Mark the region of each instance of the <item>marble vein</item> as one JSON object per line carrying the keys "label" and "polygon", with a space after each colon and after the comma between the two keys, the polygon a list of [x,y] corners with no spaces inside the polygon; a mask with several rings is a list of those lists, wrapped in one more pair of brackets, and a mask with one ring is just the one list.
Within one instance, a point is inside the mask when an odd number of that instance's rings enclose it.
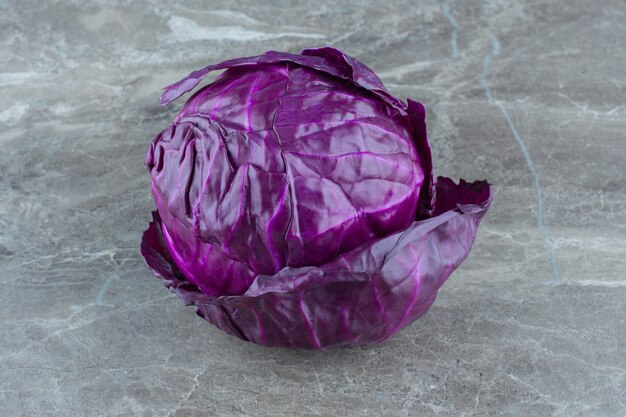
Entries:
{"label": "marble vein", "polygon": [[118,276],[114,274],[109,276],[108,276],[98,292],[95,299],[95,304],[98,305],[102,305],[107,292],[112,284],[118,277]]}
{"label": "marble vein", "polygon": [[180,42],[184,42],[201,40],[214,41],[223,40],[246,41],[261,41],[289,37],[311,39],[325,39],[325,35],[314,33],[296,32],[298,31],[280,32],[264,31],[249,29],[242,26],[203,26],[192,20],[181,16],[172,16],[168,22],[172,38]]}
{"label": "marble vein", "polygon": [[491,90],[486,80],[492,58],[496,56],[500,53],[500,43],[494,35],[490,35],[490,40],[491,52],[487,53],[483,60],[483,69],[479,76],[479,81],[484,90],[488,102],[499,109],[504,117],[513,136],[523,154],[527,167],[532,176],[537,207],[537,225],[542,231],[546,245],[548,249],[553,276],[550,285],[558,285],[561,281],[561,275],[556,254],[556,246],[555,241],[548,227],[544,224],[543,213],[543,201],[540,177],[525,142],[519,134],[505,106],[499,100],[495,100]]}
{"label": "marble vein", "polygon": [[458,32],[462,29],[456,19],[450,12],[449,6],[447,4],[443,4],[441,7],[442,12],[454,29],[451,35],[450,46],[451,44],[451,58],[456,58],[459,54],[458,46],[457,43]]}

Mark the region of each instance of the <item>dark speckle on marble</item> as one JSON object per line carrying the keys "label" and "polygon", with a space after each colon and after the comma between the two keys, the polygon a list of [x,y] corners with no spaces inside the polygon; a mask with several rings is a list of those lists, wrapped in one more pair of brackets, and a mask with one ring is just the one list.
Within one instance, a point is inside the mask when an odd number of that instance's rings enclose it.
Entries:
{"label": "dark speckle on marble", "polygon": [[[0,417],[31,416],[508,416],[619,417],[626,415],[626,119],[626,24],[626,3],[620,0],[524,1],[503,0],[426,2],[335,1],[210,1],[0,1],[0,371]],[[234,339],[204,322],[155,280],[138,253],[139,240],[153,208],[143,156],[153,136],[169,122],[180,103],[164,108],[157,106],[161,88],[197,68],[232,57],[258,54],[270,49],[292,51],[324,44],[337,46],[371,66],[396,96],[413,98],[425,103],[436,172],[454,178],[487,178],[495,185],[495,201],[483,222],[470,258],[447,282],[429,313],[386,343],[372,347],[315,353],[263,348]]]}

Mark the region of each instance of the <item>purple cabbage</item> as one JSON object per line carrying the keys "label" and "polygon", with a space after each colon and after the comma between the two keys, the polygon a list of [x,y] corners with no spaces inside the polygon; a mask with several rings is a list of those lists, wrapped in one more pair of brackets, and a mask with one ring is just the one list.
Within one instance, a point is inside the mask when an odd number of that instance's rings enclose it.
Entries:
{"label": "purple cabbage", "polygon": [[300,55],[272,52],[253,57],[235,59],[203,68],[165,89],[160,102],[164,106],[194,88],[211,71],[225,69],[213,82],[193,93],[171,124],[154,138],[145,160],[152,177],[152,191],[157,207],[140,249],[152,271],[200,315],[229,334],[263,345],[316,349],[368,344],[383,341],[426,312],[433,302],[439,288],[469,253],[479,222],[491,203],[491,187],[486,181],[456,184],[443,176],[434,183],[430,149],[427,141],[424,105],[408,99],[407,105],[390,94],[370,68],[334,48],[303,50]]}

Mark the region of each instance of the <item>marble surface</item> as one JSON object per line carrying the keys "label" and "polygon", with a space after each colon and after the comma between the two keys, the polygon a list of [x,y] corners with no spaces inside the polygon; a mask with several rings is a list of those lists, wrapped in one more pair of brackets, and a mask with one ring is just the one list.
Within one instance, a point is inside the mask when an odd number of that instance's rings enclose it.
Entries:
{"label": "marble surface", "polygon": [[[626,163],[626,24],[626,2],[617,0],[529,1],[498,0],[434,2],[328,1],[210,1],[0,1],[0,397],[0,416],[565,416],[626,416]],[[166,125],[180,104],[158,108],[159,90],[191,70],[230,57],[257,54],[269,49],[293,51],[324,44],[337,46],[376,69],[394,95],[424,101],[437,172],[454,178],[489,179],[496,187],[495,203],[484,221],[470,259],[448,280],[430,313],[386,343],[373,347],[315,353],[263,348],[234,339],[202,321],[154,278],[138,254],[139,240],[153,209],[143,157],[152,136]]]}

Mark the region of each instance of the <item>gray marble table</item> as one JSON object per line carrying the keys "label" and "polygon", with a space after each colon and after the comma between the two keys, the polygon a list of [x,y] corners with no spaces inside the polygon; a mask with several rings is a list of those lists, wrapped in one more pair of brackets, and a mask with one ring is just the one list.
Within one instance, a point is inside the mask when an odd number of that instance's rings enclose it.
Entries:
{"label": "gray marble table", "polygon": [[[0,1],[0,416],[241,416],[626,416],[626,136],[626,2],[617,0],[524,1],[502,0],[434,2],[330,1],[214,1],[208,2],[108,1]],[[165,126],[181,103],[163,109],[156,104],[160,89],[195,68],[231,57],[257,54],[270,49],[291,51],[322,44],[338,46],[373,67],[394,94],[425,102],[437,173],[455,178],[488,179],[496,186],[495,202],[483,223],[470,259],[448,280],[430,313],[387,342],[373,347],[315,353],[263,348],[234,339],[202,321],[154,278],[138,254],[139,239],[153,208],[143,156],[154,134]]]}

